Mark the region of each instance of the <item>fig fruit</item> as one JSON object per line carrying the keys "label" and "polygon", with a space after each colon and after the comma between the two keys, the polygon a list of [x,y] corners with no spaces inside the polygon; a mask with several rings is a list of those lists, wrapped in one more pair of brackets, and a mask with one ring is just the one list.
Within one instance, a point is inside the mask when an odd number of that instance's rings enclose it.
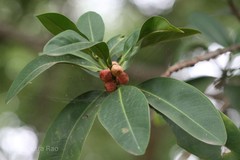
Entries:
{"label": "fig fruit", "polygon": [[112,65],[111,70],[112,75],[116,76],[116,77],[122,73],[123,72],[123,68],[119,65],[115,64],[117,65]]}
{"label": "fig fruit", "polygon": [[116,90],[117,89],[117,85],[115,81],[108,81],[110,82],[106,82],[104,85],[105,88],[107,92],[112,92]]}
{"label": "fig fruit", "polygon": [[101,70],[99,74],[100,79],[105,82],[112,81],[113,77],[111,71],[108,69],[104,69],[106,70]]}
{"label": "fig fruit", "polygon": [[117,83],[120,84],[127,84],[129,81],[129,77],[127,73],[125,72],[123,72],[117,76],[116,79]]}

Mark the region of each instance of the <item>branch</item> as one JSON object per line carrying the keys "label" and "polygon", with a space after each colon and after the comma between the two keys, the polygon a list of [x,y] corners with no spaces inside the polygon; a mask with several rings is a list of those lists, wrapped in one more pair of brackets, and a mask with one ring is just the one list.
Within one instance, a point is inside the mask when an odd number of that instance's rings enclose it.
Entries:
{"label": "branch", "polygon": [[201,61],[209,60],[227,52],[231,52],[238,51],[240,50],[240,44],[236,44],[229,47],[210,52],[206,52],[204,55],[197,56],[194,58],[190,60],[188,60],[181,62],[177,63],[174,65],[168,68],[162,75],[162,77],[169,77],[172,73],[184,68],[193,66],[197,63]]}
{"label": "branch", "polygon": [[235,15],[235,16],[240,22],[240,13],[236,7],[233,1],[234,0],[227,0],[229,6],[233,15]]}

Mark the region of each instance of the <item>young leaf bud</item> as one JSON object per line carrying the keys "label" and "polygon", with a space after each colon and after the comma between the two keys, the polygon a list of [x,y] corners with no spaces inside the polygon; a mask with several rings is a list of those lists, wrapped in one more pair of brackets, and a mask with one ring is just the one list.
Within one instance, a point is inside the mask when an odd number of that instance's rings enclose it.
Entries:
{"label": "young leaf bud", "polygon": [[123,72],[123,68],[119,65],[113,65],[111,69],[111,71],[112,75],[116,76],[116,77],[122,73]]}
{"label": "young leaf bud", "polygon": [[113,78],[110,70],[108,69],[104,69],[106,70],[101,70],[99,74],[100,79],[105,82],[112,81],[112,77]]}
{"label": "young leaf bud", "polygon": [[116,79],[117,83],[122,84],[127,84],[129,81],[129,77],[127,73],[126,72],[122,72],[121,74],[116,77]]}
{"label": "young leaf bud", "polygon": [[112,65],[119,65],[118,62],[114,61],[112,61]]}
{"label": "young leaf bud", "polygon": [[110,82],[105,82],[104,86],[107,92],[112,92],[116,90],[117,89],[117,85],[115,81],[108,81]]}

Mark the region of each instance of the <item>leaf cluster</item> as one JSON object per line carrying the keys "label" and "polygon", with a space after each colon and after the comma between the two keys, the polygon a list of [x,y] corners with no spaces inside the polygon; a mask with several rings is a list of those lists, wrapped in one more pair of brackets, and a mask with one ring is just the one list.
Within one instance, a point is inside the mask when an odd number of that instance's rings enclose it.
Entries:
{"label": "leaf cluster", "polygon": [[[234,137],[239,137],[240,133],[234,124],[225,116],[216,110],[213,105],[204,94],[197,89],[183,82],[169,78],[159,78],[161,77],[148,80],[136,86],[131,85],[121,86],[115,91],[111,93],[104,91],[96,90],[87,92],[75,98],[62,110],[48,130],[42,146],[51,146],[59,148],[57,152],[53,152],[45,150],[39,153],[39,160],[51,159],[52,160],[58,160],[79,159],[81,150],[96,117],[117,143],[126,151],[134,155],[140,155],[144,154],[148,145],[150,137],[150,108],[152,108],[164,117],[167,123],[171,126],[180,146],[192,153],[204,159],[222,159],[221,148],[224,145],[230,149],[232,154],[239,155],[239,141],[234,141]],[[43,52],[23,69],[13,83],[9,90],[6,100],[8,102],[16,95],[31,81],[40,74],[57,63],[64,63],[76,65],[87,72],[98,77],[98,72],[112,66],[112,61],[117,61],[125,70],[129,65],[129,61],[138,51],[144,47],[158,43],[188,36],[199,33],[197,30],[176,27],[169,23],[165,18],[157,16],[149,19],[143,24],[141,28],[133,32],[128,36],[117,35],[106,42],[103,41],[105,28],[101,16],[94,12],[87,12],[80,17],[76,24],[64,16],[56,13],[48,13],[37,16],[38,18],[47,29],[55,36],[47,42],[43,49]]]}

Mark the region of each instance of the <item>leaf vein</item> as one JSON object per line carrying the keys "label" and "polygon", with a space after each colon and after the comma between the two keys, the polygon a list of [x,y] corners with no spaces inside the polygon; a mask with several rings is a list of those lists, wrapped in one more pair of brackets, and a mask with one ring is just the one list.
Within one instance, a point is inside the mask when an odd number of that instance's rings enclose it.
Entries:
{"label": "leaf vein", "polygon": [[[110,53],[114,50],[112,49],[116,49],[114,48],[118,46],[118,44],[120,44],[124,39],[123,37],[122,40],[119,41],[114,45],[112,47],[109,51]],[[114,55],[114,54],[113,53],[113,55]]]}
{"label": "leaf vein", "polygon": [[64,145],[63,152],[61,156],[61,160],[63,159],[64,155],[66,150],[65,149],[67,145],[69,139],[72,132],[74,131],[75,127],[81,119],[84,114],[85,116],[85,114],[88,110],[90,106],[91,108],[91,105],[95,103],[95,100],[96,102],[98,98],[102,96],[102,94],[101,94],[94,99],[93,100],[86,108],[85,110],[79,117],[70,131],[69,135],[66,139],[66,143]]}
{"label": "leaf vein", "polygon": [[92,41],[95,41],[93,34],[91,20],[90,19],[90,15],[88,13],[88,20],[90,32],[91,36],[90,34]]}
{"label": "leaf vein", "polygon": [[198,123],[186,114],[180,110],[170,103],[168,102],[164,99],[150,92],[143,89],[141,89],[142,91],[150,95],[151,95],[156,98],[162,101],[174,109],[178,112],[180,113],[190,120],[195,124],[205,131],[207,133],[213,137],[215,139],[219,141],[222,141],[214,135],[203,127],[203,126]]}
{"label": "leaf vein", "polygon": [[140,147],[136,138],[133,132],[133,130],[128,119],[125,108],[124,107],[123,101],[122,98],[121,89],[118,90],[119,95],[119,99],[122,109],[124,116],[126,119],[126,121],[128,125],[129,129],[131,133],[138,148],[140,148]]}

